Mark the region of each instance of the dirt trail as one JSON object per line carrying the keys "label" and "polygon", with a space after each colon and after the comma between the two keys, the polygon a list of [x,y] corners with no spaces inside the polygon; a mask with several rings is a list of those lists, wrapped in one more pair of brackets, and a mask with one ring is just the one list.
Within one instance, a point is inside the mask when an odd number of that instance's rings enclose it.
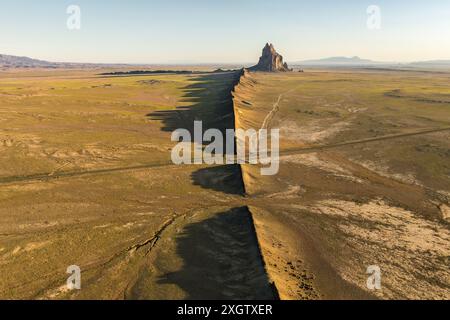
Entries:
{"label": "dirt trail", "polygon": [[[448,231],[445,224],[436,219],[438,208],[427,187],[395,180],[350,161],[341,147],[420,136],[449,131],[450,127],[432,127],[428,122],[424,129],[336,143],[309,145],[280,151],[282,165],[277,177],[263,177],[258,174],[259,166],[242,165],[244,180],[259,242],[269,275],[276,286],[282,299],[395,299],[448,297],[444,289],[448,287],[448,245]],[[258,110],[251,99],[258,91],[254,89],[260,75],[244,74],[235,102],[237,122],[244,130],[258,125],[263,117],[263,128],[268,128],[278,112],[283,98],[289,91],[281,93],[268,114],[266,108]],[[370,292],[366,285],[366,267],[374,263],[380,265],[386,272],[384,281],[387,285],[382,292]],[[419,230],[423,235],[416,238]],[[414,266],[408,263],[415,260]],[[402,281],[410,283],[403,286]]]}
{"label": "dirt trail", "polygon": [[279,95],[277,100],[273,105],[272,109],[265,118],[261,127],[261,129],[269,129],[271,123],[276,114],[278,113],[280,106],[281,101],[284,96],[298,89],[301,86],[299,86],[282,93]]}
{"label": "dirt trail", "polygon": [[76,177],[85,176],[106,174],[118,172],[123,172],[148,169],[162,167],[172,167],[176,166],[170,161],[165,162],[158,162],[134,166],[121,167],[90,170],[75,171],[57,172],[42,173],[38,174],[19,176],[0,177],[0,185],[11,184],[22,182],[41,181],[47,181],[64,178]]}
{"label": "dirt trail", "polygon": [[[64,172],[64,165],[50,172],[19,176],[0,177],[0,186],[27,192],[25,183],[36,181],[36,185],[45,186],[58,179],[68,179],[62,188],[53,190],[42,187],[42,193],[26,200],[23,206],[32,206],[29,212],[39,212],[36,208],[40,203],[47,208],[34,220],[15,221],[5,234],[11,235],[1,245],[4,270],[13,270],[18,262],[26,261],[39,267],[37,271],[31,267],[23,268],[0,281],[0,297],[48,299],[248,299],[274,299],[278,296],[273,290],[264,267],[250,213],[245,205],[246,200],[241,190],[243,182],[240,174],[232,174],[233,168],[186,166],[178,168],[168,160],[138,165]],[[161,118],[167,127],[174,123],[179,127],[190,127],[194,118],[208,124],[205,129],[219,125],[223,129],[234,128],[233,117],[224,116],[232,112],[231,89],[241,74],[223,73],[201,78],[203,87],[219,92],[216,103],[207,95],[202,95],[196,107],[191,110],[169,110],[161,113]],[[68,291],[66,285],[67,275],[65,269],[68,264],[78,265],[82,271],[82,291]],[[36,239],[49,239],[48,247],[28,253],[23,250]],[[92,187],[92,196],[84,193],[83,183]],[[19,230],[18,223],[28,224],[26,233]],[[38,223],[44,218],[56,224],[45,223],[38,229]],[[174,169],[174,173],[163,173],[159,168]],[[119,179],[115,173],[126,173],[125,177]],[[5,215],[5,219],[17,219],[14,215]],[[68,215],[56,210],[58,204]],[[223,114],[219,124],[215,114]],[[21,208],[12,207],[13,212],[20,212]],[[120,186],[116,181],[126,181]],[[100,211],[91,215],[90,210]],[[144,200],[136,203],[135,198]]]}
{"label": "dirt trail", "polygon": [[345,146],[361,144],[386,140],[398,139],[400,138],[416,136],[429,134],[447,131],[449,131],[450,127],[445,127],[441,128],[437,128],[417,131],[406,133],[395,134],[376,137],[356,140],[333,144],[325,145],[320,145],[308,147],[298,148],[281,151],[279,155],[292,155],[306,153],[314,152],[327,149],[331,149],[340,147]]}
{"label": "dirt trail", "polygon": [[[321,223],[314,220],[309,228],[296,228],[295,216],[306,220],[305,208],[298,215],[300,203],[304,206],[303,186],[297,185],[286,186],[282,184],[297,174],[305,173],[303,184],[309,176],[312,182],[327,176],[315,174],[311,165],[301,173],[295,167],[290,176],[270,181],[274,193],[250,194],[245,196],[240,190],[255,182],[262,185],[266,182],[259,176],[253,175],[252,181],[245,180],[254,173],[245,165],[240,167],[241,172],[248,170],[248,175],[231,175],[215,168],[203,168],[191,174],[190,183],[209,189],[200,195],[206,199],[213,198],[217,202],[208,206],[202,203],[184,207],[182,213],[172,211],[138,233],[125,244],[120,242],[121,247],[89,257],[81,267],[83,271],[83,291],[68,294],[62,286],[67,276],[60,270],[54,270],[40,276],[36,284],[46,283],[43,289],[34,294],[33,298],[56,299],[72,298],[77,299],[101,298],[122,299],[202,299],[206,298],[225,299],[319,299],[324,297],[339,298],[366,298],[371,296],[344,281],[321,253],[330,253],[318,245],[308,238]],[[149,169],[176,167],[170,160],[133,166],[76,171],[59,171],[65,167],[60,167],[52,172],[23,176],[0,177],[0,185],[4,185],[78,177],[91,177],[123,172],[144,173]],[[435,133],[450,130],[446,127],[376,137],[326,145],[318,145],[281,151],[280,156],[298,155],[346,146]],[[228,128],[245,128],[253,119],[241,119],[235,103],[243,103],[247,109],[250,104],[233,97],[234,124],[226,113],[219,120]],[[391,185],[390,179],[379,177],[367,170],[348,164],[365,181],[376,182],[376,191]],[[201,120],[206,108],[193,115],[178,110],[167,115],[168,125],[175,119],[188,126],[194,117]],[[280,94],[262,123],[262,128],[268,129],[278,112],[284,97],[299,87]],[[247,77],[246,71],[242,71],[233,91],[246,90],[255,85]],[[3,297],[9,290],[30,287],[30,282],[24,282],[0,292]],[[312,189],[316,194],[324,190],[330,191],[334,182],[319,180],[326,186],[322,189]],[[415,197],[415,187],[403,187],[404,194]],[[53,231],[52,238],[68,232],[62,228]],[[326,162],[344,162],[329,154]],[[167,188],[177,188],[177,180],[169,180]],[[222,108],[230,108],[228,93]],[[263,114],[253,126],[258,127]],[[177,197],[182,198],[187,195],[180,192]],[[308,220],[301,221],[298,225],[303,226]],[[96,236],[102,233],[104,229],[98,229]],[[292,206],[282,207],[281,202]],[[412,202],[405,196],[405,202]],[[330,222],[330,228],[336,225]]]}
{"label": "dirt trail", "polygon": [[[110,168],[92,170],[57,172],[53,171],[48,173],[37,174],[21,176],[14,176],[0,177],[0,185],[12,184],[21,182],[44,181],[48,181],[58,179],[74,177],[106,174],[110,173],[143,170],[152,168],[167,167],[172,167],[176,166],[170,161],[165,162],[158,162],[134,166]],[[322,150],[333,149],[345,146],[355,145],[381,141],[386,140],[398,139],[408,137],[431,134],[440,132],[449,131],[450,127],[444,127],[442,128],[438,128],[405,133],[382,136],[356,140],[333,144],[312,146],[285,150],[280,150],[280,156],[296,155],[298,154],[313,153]],[[224,156],[224,161],[229,160],[229,156]],[[246,163],[248,164],[250,160],[246,159]],[[262,128],[266,127],[264,124]]]}

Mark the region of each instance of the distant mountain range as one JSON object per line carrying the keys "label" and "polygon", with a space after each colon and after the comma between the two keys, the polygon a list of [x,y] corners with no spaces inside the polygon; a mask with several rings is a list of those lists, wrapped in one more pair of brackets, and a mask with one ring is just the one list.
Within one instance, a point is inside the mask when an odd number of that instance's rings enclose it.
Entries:
{"label": "distant mountain range", "polygon": [[96,67],[129,66],[124,64],[106,64],[84,63],[76,63],[56,62],[52,62],[25,57],[9,55],[0,54],[0,68],[79,68]]}
{"label": "distant mountain range", "polygon": [[21,68],[25,67],[32,68],[41,67],[48,68],[53,67],[57,67],[58,64],[46,61],[34,59],[27,57],[21,57],[17,56],[7,55],[0,54],[0,67]]}
{"label": "distant mountain range", "polygon": [[295,62],[291,62],[292,65],[297,66],[342,66],[365,67],[394,67],[392,66],[398,67],[415,68],[413,67],[444,68],[450,68],[450,60],[440,60],[420,61],[409,63],[388,62],[372,61],[374,60],[364,59],[356,56],[354,57],[333,57],[321,59],[313,60],[308,60]]}
{"label": "distant mountain range", "polygon": [[[53,68],[80,67],[87,66],[85,67],[100,66],[106,66],[99,64],[91,64],[69,63],[62,63],[52,62],[24,57],[0,54],[0,67],[5,68]],[[384,63],[382,63],[356,57],[334,57],[325,59],[301,61],[292,63],[293,65],[314,66],[358,66],[379,65]]]}
{"label": "distant mountain range", "polygon": [[441,67],[448,68],[450,67],[450,60],[432,60],[428,61],[414,62],[409,64],[410,66],[425,67],[430,67],[437,68]]}
{"label": "distant mountain range", "polygon": [[291,63],[293,65],[316,66],[360,66],[377,65],[384,64],[386,63],[378,62],[366,59],[362,59],[359,57],[355,56],[353,57],[333,57],[321,59],[300,61]]}
{"label": "distant mountain range", "polygon": [[[355,57],[333,57],[321,59],[292,62],[290,64],[294,66],[338,66],[361,67],[389,67],[418,68],[450,68],[450,60],[440,60],[420,61],[409,63],[383,62],[375,61],[354,56]],[[0,68],[77,68],[100,67],[111,67],[130,66],[133,64],[107,64],[85,63],[68,63],[52,62],[25,57],[0,54]]]}

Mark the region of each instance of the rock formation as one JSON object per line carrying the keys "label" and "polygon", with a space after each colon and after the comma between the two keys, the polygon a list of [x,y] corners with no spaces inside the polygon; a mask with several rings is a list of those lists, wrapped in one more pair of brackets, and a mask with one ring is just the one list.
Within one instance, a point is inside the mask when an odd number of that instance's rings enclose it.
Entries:
{"label": "rock formation", "polygon": [[264,48],[258,64],[248,69],[251,71],[277,72],[285,72],[292,71],[287,64],[283,62],[283,57],[277,53],[273,45],[268,43]]}

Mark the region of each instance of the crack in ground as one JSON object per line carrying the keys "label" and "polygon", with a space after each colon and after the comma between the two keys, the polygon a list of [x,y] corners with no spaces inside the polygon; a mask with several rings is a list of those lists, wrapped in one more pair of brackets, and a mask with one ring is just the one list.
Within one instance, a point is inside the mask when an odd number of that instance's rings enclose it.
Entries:
{"label": "crack in ground", "polygon": [[[152,237],[134,245],[130,246],[125,249],[120,251],[105,259],[99,259],[96,261],[87,262],[80,268],[84,272],[90,271],[104,267],[111,263],[116,259],[127,254],[133,253],[138,251],[144,247],[150,245],[145,254],[146,257],[156,245],[161,237],[161,234],[171,225],[180,218],[185,217],[192,212],[198,210],[202,209],[201,207],[199,208],[191,209],[186,213],[175,215],[165,222],[155,233]],[[55,270],[36,279],[22,283],[18,285],[0,291],[1,294],[12,290],[19,289],[37,282],[51,278],[55,278],[55,281],[44,289],[38,291],[36,294],[32,295],[34,299],[40,299],[48,297],[48,296],[51,291],[59,288],[66,278],[66,276],[58,276],[62,272]]]}

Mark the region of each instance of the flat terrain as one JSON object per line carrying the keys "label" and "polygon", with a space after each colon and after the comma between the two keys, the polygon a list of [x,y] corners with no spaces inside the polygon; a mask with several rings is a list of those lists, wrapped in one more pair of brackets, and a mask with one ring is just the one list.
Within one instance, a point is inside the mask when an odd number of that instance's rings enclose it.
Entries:
{"label": "flat terrain", "polygon": [[[234,128],[231,91],[238,75],[234,73],[183,75],[174,74],[114,77],[99,76],[100,71],[82,72],[9,73],[0,80],[0,119],[2,123],[0,145],[0,298],[76,299],[85,298],[118,299],[176,299],[190,298],[233,299],[273,299],[274,294],[264,269],[249,210],[237,200],[242,198],[243,188],[239,167],[173,166],[170,160],[170,151],[174,144],[170,139],[172,130],[179,128],[191,129],[194,120],[203,120],[205,128]],[[82,271],[82,290],[67,292],[65,284],[68,276],[65,271],[69,265],[79,265]]]}
{"label": "flat terrain", "polygon": [[[406,298],[450,298],[450,212],[450,104],[449,73],[341,70],[283,74],[251,73],[242,78],[232,97],[231,92],[239,80],[239,72],[113,76],[99,75],[106,70],[56,71],[11,71],[0,73],[0,298],[79,299],[237,299]],[[202,120],[205,128],[279,128],[281,133],[281,159],[279,175],[262,177],[258,166],[242,165],[217,166],[197,165],[175,166],[170,162],[171,132],[181,127],[191,131],[194,120]],[[382,291],[369,291],[366,286],[366,268],[376,264],[382,269]],[[82,290],[66,291],[66,268],[76,264],[82,269]]]}
{"label": "flat terrain", "polygon": [[[245,165],[243,169],[246,192],[251,196],[260,200],[251,207],[268,269],[280,292],[281,298],[371,298],[450,298],[450,236],[448,211],[450,192],[450,92],[448,86],[450,74],[352,70],[328,72],[307,72],[303,74],[249,74],[242,80],[235,96],[238,125],[244,128],[280,128],[282,145],[279,174],[271,177],[261,177],[257,166]],[[367,291],[367,266],[378,265],[382,272],[382,291]]]}

